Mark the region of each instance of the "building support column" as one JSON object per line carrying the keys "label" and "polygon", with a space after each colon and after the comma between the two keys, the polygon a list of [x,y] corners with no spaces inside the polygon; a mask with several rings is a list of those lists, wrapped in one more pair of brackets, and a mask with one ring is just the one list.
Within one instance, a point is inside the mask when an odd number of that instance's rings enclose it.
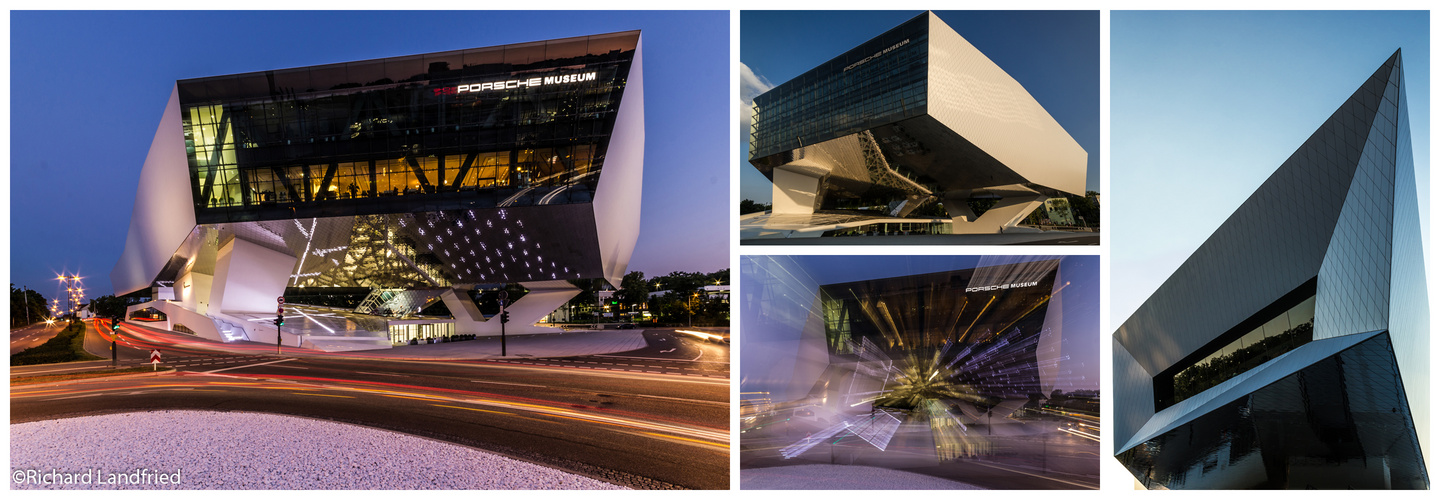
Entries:
{"label": "building support column", "polygon": [[[980,234],[1001,233],[1013,228],[1028,215],[1041,206],[1048,197],[1038,194],[1029,195],[1013,196],[1002,198],[992,207],[972,222],[967,222],[961,218],[952,219],[952,234]],[[946,200],[948,210],[950,207],[950,200]]]}
{"label": "building support column", "polygon": [[[529,282],[519,283],[529,291],[522,297],[506,306],[510,319],[505,328],[507,334],[528,334],[557,332],[556,328],[534,326],[537,322],[565,304],[580,293],[579,289],[564,280]],[[500,336],[500,320],[495,316],[486,319],[472,300],[452,288],[442,293],[441,298],[455,317],[455,334],[473,334],[479,336]]]}
{"label": "building support column", "polygon": [[782,167],[778,167],[773,170],[772,206],[771,214],[804,215],[813,214],[816,206],[820,200],[820,177],[786,169]]}

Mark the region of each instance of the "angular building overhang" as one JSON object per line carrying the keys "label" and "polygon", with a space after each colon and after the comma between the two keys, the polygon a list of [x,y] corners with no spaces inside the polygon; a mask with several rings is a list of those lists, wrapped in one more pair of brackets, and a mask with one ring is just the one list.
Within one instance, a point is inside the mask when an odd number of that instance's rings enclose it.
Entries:
{"label": "angular building overhang", "polygon": [[[1354,487],[1378,487],[1366,465],[1334,471],[1328,479],[1310,464],[1329,456],[1363,457],[1335,446],[1363,443],[1370,459],[1394,459],[1414,468],[1395,471],[1397,488],[1429,487],[1422,458],[1429,456],[1429,315],[1402,63],[1398,49],[1118,328],[1113,337],[1115,454],[1149,486],[1184,488],[1303,487],[1344,487],[1344,474],[1354,474]],[[1213,415],[1229,404],[1248,412],[1255,397],[1309,397],[1273,388],[1280,380],[1306,380],[1313,384],[1331,384],[1330,391],[1312,395],[1334,399],[1350,421],[1315,424],[1333,416],[1310,404],[1293,410],[1308,414],[1315,439],[1334,443],[1328,451],[1299,444],[1307,438],[1297,435],[1290,445],[1257,435],[1266,460],[1247,462],[1248,445],[1211,443],[1209,450],[1233,449],[1224,472],[1207,464],[1189,473],[1191,466],[1216,457],[1162,445],[1167,433],[1203,429],[1207,439],[1258,429],[1256,420],[1228,420]],[[1306,298],[1314,302],[1312,323],[1288,352],[1261,351],[1271,344],[1256,341],[1252,350],[1233,350],[1260,330],[1257,326]],[[1385,346],[1385,360],[1370,354],[1346,361],[1370,360],[1383,370],[1366,385],[1323,379],[1336,371],[1320,367],[1360,344]],[[1203,365],[1214,368],[1242,355],[1261,360],[1274,358],[1236,374],[1216,372],[1208,377],[1220,382],[1198,393],[1173,400],[1175,371]],[[1363,420],[1403,411],[1407,424],[1385,427],[1388,437],[1366,437]],[[1394,404],[1370,405],[1363,395],[1386,391],[1396,398]],[[1374,445],[1379,441],[1398,443],[1399,448]],[[1414,454],[1404,449],[1404,442],[1417,444]],[[1305,432],[1305,428],[1292,426],[1287,432]]]}
{"label": "angular building overhang", "polygon": [[[927,12],[755,98],[750,163],[775,182],[777,189],[806,191],[799,213],[826,207],[826,198],[919,197],[933,201],[946,198],[969,197],[991,187],[1024,186],[1034,195],[1084,194],[1087,153],[1018,82],[932,13]],[[856,152],[819,170],[808,160],[814,147],[832,148],[837,140],[851,143]],[[809,182],[782,179],[778,171],[793,173],[804,171]],[[777,195],[777,214],[790,197]],[[867,74],[876,71],[886,76],[873,78]]]}
{"label": "angular building overhang", "polygon": [[[644,100],[640,32],[625,32],[179,81],[171,95],[142,171],[125,251],[111,274],[119,295],[184,281],[183,307],[194,313],[267,311],[287,286],[397,288],[461,287],[499,283],[528,283],[547,292],[521,309],[537,311],[570,290],[542,283],[600,277],[619,285],[638,239],[644,150]],[[231,285],[265,290],[241,295],[224,292]]]}

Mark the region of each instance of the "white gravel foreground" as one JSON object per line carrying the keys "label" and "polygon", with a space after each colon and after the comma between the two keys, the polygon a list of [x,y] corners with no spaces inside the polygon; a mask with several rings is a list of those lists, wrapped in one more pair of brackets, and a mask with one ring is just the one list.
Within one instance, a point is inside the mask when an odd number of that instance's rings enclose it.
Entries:
{"label": "white gravel foreground", "polygon": [[65,489],[354,489],[625,489],[602,481],[458,445],[368,427],[273,414],[193,411],[156,411],[63,419],[11,425],[10,488],[40,490]]}

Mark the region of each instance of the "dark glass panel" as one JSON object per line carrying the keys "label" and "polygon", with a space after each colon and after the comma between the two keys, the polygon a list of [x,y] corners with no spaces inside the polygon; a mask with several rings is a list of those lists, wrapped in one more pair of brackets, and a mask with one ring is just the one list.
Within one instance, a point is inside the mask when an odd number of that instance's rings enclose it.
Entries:
{"label": "dark glass panel", "polygon": [[[419,55],[414,56],[409,56],[390,58],[385,60],[385,78],[387,78],[393,83],[398,82],[413,81],[419,79],[423,79],[426,72],[425,56]],[[365,82],[369,84],[371,80]]]}
{"label": "dark glass panel", "polygon": [[583,38],[546,42],[545,58],[549,60],[563,60],[581,57],[587,55],[587,40]]}
{"label": "dark glass panel", "polygon": [[465,68],[467,69],[466,74],[482,74],[481,72],[491,72],[497,70],[497,65],[504,63],[505,59],[504,57],[505,47],[492,47],[490,48],[472,49],[464,51],[463,59]]}
{"label": "dark glass panel", "polygon": [[465,65],[465,51],[452,51],[425,55],[424,58],[425,71],[429,79],[434,80],[456,75]]}
{"label": "dark glass panel", "polygon": [[590,55],[605,55],[614,52],[627,52],[635,49],[639,39],[639,32],[623,32],[618,33],[590,36],[588,39],[587,50]]}
{"label": "dark glass panel", "polygon": [[237,76],[236,80],[237,86],[236,93],[236,97],[250,98],[266,96],[270,95],[271,89],[270,82],[265,73],[250,73]]}
{"label": "dark glass panel", "polygon": [[394,83],[393,79],[389,78],[386,71],[386,64],[383,59],[363,62],[345,64],[345,68],[347,75],[344,83],[347,87],[353,84],[359,86]]}
{"label": "dark glass panel", "polygon": [[310,68],[311,84],[315,90],[327,90],[345,84],[349,81],[347,75],[345,64],[332,64],[330,65],[319,66]]}
{"label": "dark glass panel", "polygon": [[523,66],[538,62],[545,60],[545,42],[533,42],[506,46],[504,56],[504,63],[514,66]]}

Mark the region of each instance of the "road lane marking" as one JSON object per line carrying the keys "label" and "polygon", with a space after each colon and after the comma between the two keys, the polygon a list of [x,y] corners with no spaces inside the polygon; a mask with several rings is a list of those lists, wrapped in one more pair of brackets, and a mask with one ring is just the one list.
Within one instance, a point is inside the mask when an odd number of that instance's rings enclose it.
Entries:
{"label": "road lane marking", "polygon": [[314,396],[330,397],[341,398],[349,398],[354,399],[354,396],[334,395],[322,394],[314,393],[292,392],[292,394]]}
{"label": "road lane marking", "polygon": [[253,367],[296,360],[293,358],[287,358],[289,359],[284,359],[266,362],[220,369],[204,372],[206,374],[212,374],[224,371]]}
{"label": "road lane marking", "polygon": [[411,377],[408,375],[399,374],[391,373],[381,373],[369,372],[357,371],[354,373],[361,374],[383,376],[407,377]]}
{"label": "road lane marking", "polygon": [[80,398],[100,396],[104,393],[91,393],[89,394],[84,394],[64,397],[45,399],[41,401],[53,401],[66,400]]}
{"label": "road lane marking", "polygon": [[443,398],[415,397],[395,395],[389,394],[379,394],[386,397],[409,399],[427,401],[448,401],[447,399]]}
{"label": "road lane marking", "polygon": [[674,439],[692,442],[712,446],[719,446],[727,449],[730,447],[728,443],[705,441],[687,438],[662,434],[641,431],[642,433],[653,436],[669,439]]}
{"label": "road lane marking", "polygon": [[534,387],[548,387],[543,385],[528,384],[518,383],[498,382],[478,380],[473,380],[470,382],[479,383],[491,384],[504,385],[519,386]]}
{"label": "road lane marking", "polygon": [[[645,357],[623,356],[604,355],[599,354],[591,356],[598,357],[629,359],[650,360],[680,362],[688,362],[681,358],[659,358]],[[706,361],[706,363],[726,364],[730,364],[729,362],[717,361]]]}
{"label": "road lane marking", "polygon": [[514,415],[513,413],[496,411],[464,407],[445,405],[434,404],[431,406],[460,409],[481,412],[494,413],[499,414],[510,415]]}
{"label": "road lane marking", "polygon": [[650,398],[671,400],[696,403],[701,404],[715,405],[728,407],[730,402],[723,402],[704,400],[662,396],[638,394],[615,394],[618,396],[629,396],[645,398]]}

